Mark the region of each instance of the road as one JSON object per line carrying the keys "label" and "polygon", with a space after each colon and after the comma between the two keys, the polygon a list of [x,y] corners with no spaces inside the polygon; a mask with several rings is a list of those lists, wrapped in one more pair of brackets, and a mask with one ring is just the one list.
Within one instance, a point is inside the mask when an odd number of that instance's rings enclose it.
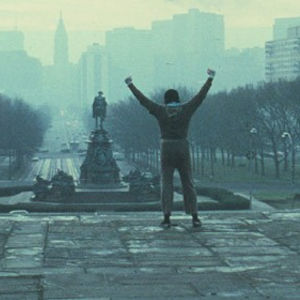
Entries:
{"label": "road", "polygon": [[[36,176],[39,175],[45,179],[50,180],[59,169],[62,170],[68,174],[73,176],[75,183],[79,183],[80,173],[80,167],[85,157],[85,153],[82,151],[86,151],[89,133],[84,130],[84,125],[79,120],[69,116],[65,112],[61,111],[59,115],[53,120],[51,128],[48,131],[45,136],[44,142],[40,152],[35,154],[34,158],[27,172],[26,172],[17,180],[20,182],[33,182]],[[119,161],[118,159],[117,163],[121,171],[121,175],[127,174],[133,167],[129,165],[124,161]],[[71,143],[75,141],[78,143],[77,148],[72,150]],[[79,149],[82,153],[78,153]]]}
{"label": "road", "polygon": [[50,153],[39,158],[39,161],[32,162],[30,167],[28,171],[18,180],[21,181],[33,181],[36,176],[39,175],[46,179],[50,180],[53,176],[59,169],[73,176],[74,180],[78,181],[80,173],[80,166],[82,159],[77,155],[73,153],[67,154],[56,154]]}
{"label": "road", "polygon": [[[65,112],[61,110],[60,114],[53,119],[52,125],[46,133],[43,144],[39,151],[35,154],[28,169],[17,181],[30,182],[34,181],[35,177],[39,175],[46,179],[50,180],[59,169],[73,176],[75,181],[79,181],[80,171],[80,166],[84,157],[81,157],[77,150],[72,152],[70,145],[73,140],[78,140],[78,147],[82,149],[88,148],[85,142],[86,134],[84,135],[84,139],[82,138],[84,130],[82,129],[84,124],[80,124],[77,120],[73,119],[69,120],[66,116]],[[62,150],[69,151],[63,154]],[[74,126],[78,124],[78,127]]]}

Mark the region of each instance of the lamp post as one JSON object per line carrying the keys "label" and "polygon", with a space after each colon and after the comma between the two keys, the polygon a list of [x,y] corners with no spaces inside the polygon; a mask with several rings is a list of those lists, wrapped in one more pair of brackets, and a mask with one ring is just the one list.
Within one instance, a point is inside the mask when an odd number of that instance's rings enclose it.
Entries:
{"label": "lamp post", "polygon": [[254,135],[257,134],[257,129],[253,127],[250,131],[250,134]]}
{"label": "lamp post", "polygon": [[291,182],[294,183],[295,175],[295,169],[294,146],[294,142],[292,138],[290,133],[288,132],[283,132],[281,136],[281,137],[284,141],[285,145],[286,148],[286,141],[288,140],[290,145],[289,149],[285,152],[287,152],[286,155],[288,155],[289,151],[292,150],[291,153],[291,166],[292,170],[291,175]]}
{"label": "lamp post", "polygon": [[250,203],[250,207],[252,206],[253,190],[254,169],[254,161],[256,154],[254,144],[254,137],[255,137],[257,133],[257,129],[254,127],[249,131],[250,135],[250,156],[249,154],[250,166],[251,178],[250,185],[250,189],[249,193],[250,197],[249,196]]}

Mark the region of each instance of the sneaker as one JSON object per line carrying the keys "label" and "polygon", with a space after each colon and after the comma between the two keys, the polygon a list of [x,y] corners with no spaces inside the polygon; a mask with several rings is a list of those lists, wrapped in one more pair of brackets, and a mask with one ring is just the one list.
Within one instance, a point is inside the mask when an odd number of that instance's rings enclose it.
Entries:
{"label": "sneaker", "polygon": [[201,227],[202,224],[199,218],[195,218],[195,220],[193,217],[192,221],[193,227]]}
{"label": "sneaker", "polygon": [[171,223],[170,220],[163,220],[160,224],[160,226],[166,228],[171,227]]}

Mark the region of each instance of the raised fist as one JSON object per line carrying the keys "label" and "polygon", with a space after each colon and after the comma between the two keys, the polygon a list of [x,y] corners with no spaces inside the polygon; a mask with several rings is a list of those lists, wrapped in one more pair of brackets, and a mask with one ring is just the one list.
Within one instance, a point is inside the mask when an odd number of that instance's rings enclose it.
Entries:
{"label": "raised fist", "polygon": [[207,71],[208,76],[209,74],[209,78],[214,78],[214,77],[216,73],[216,71],[208,68]]}
{"label": "raised fist", "polygon": [[130,76],[128,77],[124,80],[127,85],[130,85],[132,82],[132,77]]}

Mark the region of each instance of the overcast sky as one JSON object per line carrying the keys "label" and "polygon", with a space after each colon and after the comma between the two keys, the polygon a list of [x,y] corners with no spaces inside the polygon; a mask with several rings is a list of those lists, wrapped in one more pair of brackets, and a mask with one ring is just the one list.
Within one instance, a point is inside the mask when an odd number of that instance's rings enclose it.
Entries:
{"label": "overcast sky", "polygon": [[[59,12],[62,11],[66,27],[69,32],[87,30],[104,32],[110,29],[118,27],[133,26],[137,28],[150,28],[152,21],[171,18],[173,14],[186,12],[191,8],[198,8],[202,11],[219,13],[224,15],[226,30],[226,47],[237,47],[262,46],[265,40],[271,38],[272,27],[274,18],[300,16],[300,0],[295,0],[0,0],[0,30],[13,29],[16,25],[22,32],[43,31],[53,32],[57,25]],[[243,32],[248,32],[250,36],[244,36]]]}

